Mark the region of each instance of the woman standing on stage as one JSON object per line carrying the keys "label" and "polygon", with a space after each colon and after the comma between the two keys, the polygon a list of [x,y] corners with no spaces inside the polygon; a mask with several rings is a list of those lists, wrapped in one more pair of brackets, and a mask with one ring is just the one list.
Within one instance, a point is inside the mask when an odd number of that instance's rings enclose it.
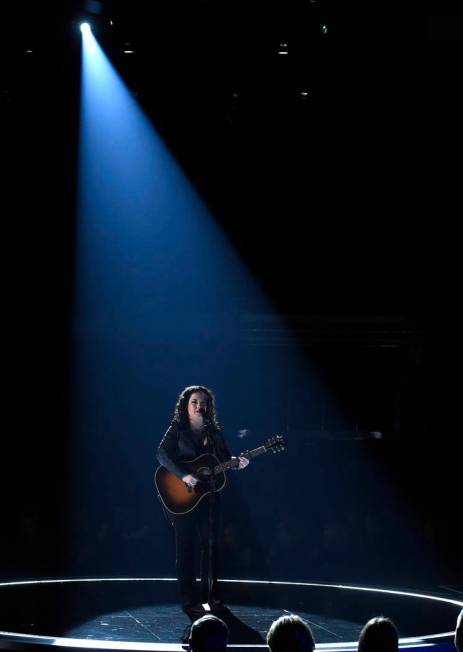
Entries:
{"label": "woman standing on stage", "polygon": [[[215,398],[211,390],[201,385],[193,385],[185,388],[180,394],[176,404],[173,420],[158,448],[157,457],[159,463],[193,489],[199,479],[191,474],[186,463],[205,453],[213,454],[221,463],[230,460],[231,456],[218,423],[215,405]],[[221,604],[217,591],[217,544],[218,497],[214,501],[214,529],[212,533],[213,549],[213,579],[211,595],[209,595],[208,577],[209,559],[209,510],[208,500],[203,500],[190,512],[180,515],[168,514],[175,530],[177,576],[179,581],[183,610],[196,616],[204,612],[201,605],[207,601],[212,609],[219,609]],[[195,553],[199,543],[201,583],[199,599],[197,594]],[[242,469],[250,462],[246,457],[240,457],[238,469]]]}

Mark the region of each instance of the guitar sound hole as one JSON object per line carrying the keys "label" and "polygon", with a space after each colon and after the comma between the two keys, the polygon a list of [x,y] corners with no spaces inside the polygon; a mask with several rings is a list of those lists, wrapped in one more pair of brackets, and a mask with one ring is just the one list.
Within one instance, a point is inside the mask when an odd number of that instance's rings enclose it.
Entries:
{"label": "guitar sound hole", "polygon": [[198,475],[200,479],[205,481],[209,480],[212,474],[210,468],[206,467],[202,467],[202,468],[198,470]]}

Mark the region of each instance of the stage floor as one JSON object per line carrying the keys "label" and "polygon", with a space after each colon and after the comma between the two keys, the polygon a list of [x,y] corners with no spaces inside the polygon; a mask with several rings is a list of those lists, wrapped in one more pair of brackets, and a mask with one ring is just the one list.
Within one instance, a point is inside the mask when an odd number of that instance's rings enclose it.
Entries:
{"label": "stage floor", "polygon": [[[112,578],[62,579],[3,582],[0,586],[0,649],[23,649],[32,645],[59,646],[86,649],[181,650],[187,640],[190,620],[178,606],[176,581],[168,578]],[[231,645],[243,648],[265,646],[265,636],[273,620],[284,614],[296,612],[310,624],[318,647],[325,650],[354,650],[361,628],[370,618],[380,615],[390,617],[400,630],[400,647],[439,647],[453,649],[452,638],[457,616],[463,605],[463,587],[436,591],[418,591],[377,587],[362,587],[304,582],[281,582],[222,580],[223,594],[228,608],[218,615],[229,625]]]}

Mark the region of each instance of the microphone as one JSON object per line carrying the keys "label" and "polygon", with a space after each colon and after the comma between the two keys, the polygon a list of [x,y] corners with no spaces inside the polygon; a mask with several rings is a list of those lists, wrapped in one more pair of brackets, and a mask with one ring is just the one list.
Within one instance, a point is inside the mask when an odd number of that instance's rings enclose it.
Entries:
{"label": "microphone", "polygon": [[212,424],[212,422],[209,416],[207,415],[206,410],[202,409],[201,408],[201,413],[203,417],[203,422],[205,426],[210,427]]}

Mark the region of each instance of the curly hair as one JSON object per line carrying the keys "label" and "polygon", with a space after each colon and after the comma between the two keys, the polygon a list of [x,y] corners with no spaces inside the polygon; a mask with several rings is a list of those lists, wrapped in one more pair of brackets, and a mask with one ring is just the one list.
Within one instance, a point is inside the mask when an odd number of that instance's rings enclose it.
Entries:
{"label": "curly hair", "polygon": [[187,407],[191,395],[196,392],[203,392],[208,398],[206,416],[210,421],[212,428],[216,431],[220,430],[220,426],[218,421],[215,402],[215,397],[212,390],[204,386],[198,385],[193,385],[183,389],[179,395],[175,408],[173,421],[177,423],[182,428],[189,428],[189,421]]}

